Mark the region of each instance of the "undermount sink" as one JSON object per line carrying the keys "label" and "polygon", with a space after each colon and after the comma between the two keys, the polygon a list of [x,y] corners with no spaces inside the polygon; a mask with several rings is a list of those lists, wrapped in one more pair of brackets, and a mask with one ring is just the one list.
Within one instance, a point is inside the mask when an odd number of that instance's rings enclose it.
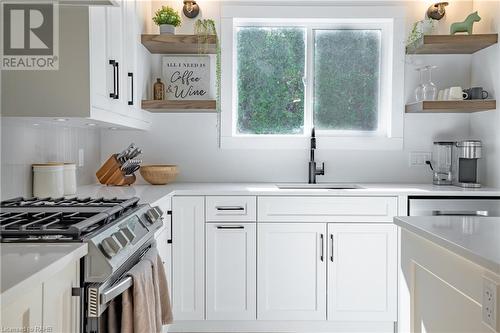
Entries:
{"label": "undermount sink", "polygon": [[363,187],[359,185],[353,184],[331,183],[319,183],[315,184],[301,183],[290,183],[288,184],[276,184],[276,186],[280,189],[330,189],[334,190],[351,189],[363,189]]}

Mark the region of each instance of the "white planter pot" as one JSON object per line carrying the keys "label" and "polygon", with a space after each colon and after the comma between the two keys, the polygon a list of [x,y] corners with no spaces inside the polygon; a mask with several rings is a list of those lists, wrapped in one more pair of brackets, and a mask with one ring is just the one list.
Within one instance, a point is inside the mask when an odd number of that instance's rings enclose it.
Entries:
{"label": "white planter pot", "polygon": [[159,26],[160,30],[160,34],[175,34],[175,26],[168,24],[164,24]]}

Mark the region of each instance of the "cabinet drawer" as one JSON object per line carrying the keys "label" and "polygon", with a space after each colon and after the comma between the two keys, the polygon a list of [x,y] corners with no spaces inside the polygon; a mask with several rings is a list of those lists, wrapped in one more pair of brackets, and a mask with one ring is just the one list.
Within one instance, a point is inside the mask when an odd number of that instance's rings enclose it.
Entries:
{"label": "cabinet drawer", "polygon": [[278,196],[274,197],[258,197],[258,221],[261,222],[385,222],[392,223],[392,218],[397,215],[397,197],[291,197],[293,196],[281,197]]}
{"label": "cabinet drawer", "polygon": [[256,222],[256,196],[206,196],[206,222],[233,221],[241,221]]}

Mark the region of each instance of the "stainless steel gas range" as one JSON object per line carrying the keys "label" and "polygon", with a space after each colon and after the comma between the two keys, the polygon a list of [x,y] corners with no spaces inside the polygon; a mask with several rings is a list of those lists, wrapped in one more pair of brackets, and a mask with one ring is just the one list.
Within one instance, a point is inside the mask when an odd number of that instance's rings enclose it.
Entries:
{"label": "stainless steel gas range", "polygon": [[46,242],[50,243],[71,242],[84,242],[88,244],[88,255],[81,259],[80,272],[80,288],[73,291],[74,297],[81,297],[81,332],[101,332],[109,302],[132,285],[132,279],[125,274],[141,260],[144,253],[156,245],[154,241],[154,232],[162,226],[162,211],[157,207],[152,207],[146,204],[139,204],[139,198],[124,199],[84,198],[32,199],[17,198],[0,202],[0,242]]}

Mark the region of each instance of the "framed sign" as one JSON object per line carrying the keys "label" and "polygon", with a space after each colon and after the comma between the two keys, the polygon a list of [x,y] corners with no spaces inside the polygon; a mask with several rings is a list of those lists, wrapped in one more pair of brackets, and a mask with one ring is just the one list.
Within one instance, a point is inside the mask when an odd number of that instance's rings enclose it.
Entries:
{"label": "framed sign", "polygon": [[164,56],[162,59],[162,73],[165,84],[166,96],[166,100],[204,100],[211,99],[211,92],[210,63],[210,57],[206,55],[197,56],[187,55],[177,55],[175,56]]}

